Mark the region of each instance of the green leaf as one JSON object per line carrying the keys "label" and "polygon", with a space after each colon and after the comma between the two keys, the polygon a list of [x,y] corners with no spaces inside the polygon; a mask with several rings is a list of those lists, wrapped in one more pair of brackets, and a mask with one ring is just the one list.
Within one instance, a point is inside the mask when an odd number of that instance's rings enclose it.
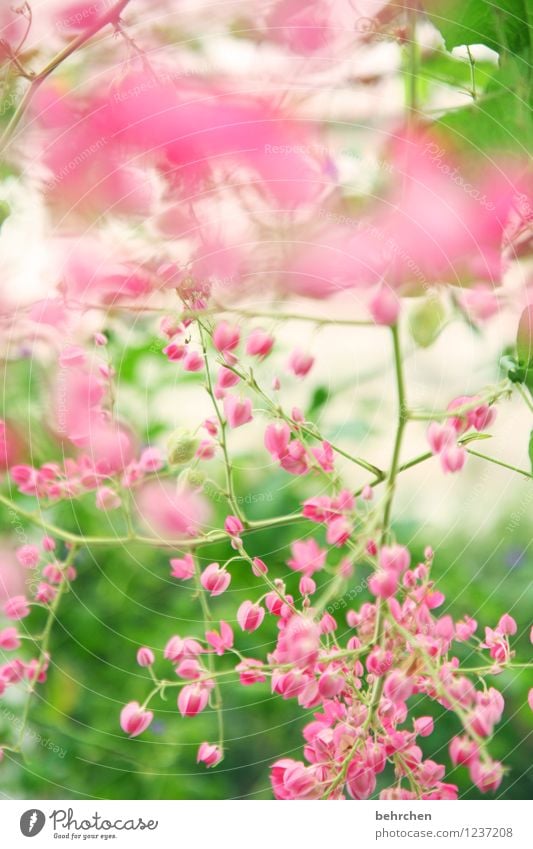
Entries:
{"label": "green leaf", "polygon": [[320,411],[327,401],[329,397],[329,393],[327,388],[323,386],[318,386],[314,392],[307,412],[307,416],[310,417]]}
{"label": "green leaf", "polygon": [[497,74],[489,81],[482,96],[470,105],[451,111],[436,122],[436,126],[451,136],[454,145],[469,149],[478,156],[480,151],[497,150],[501,156],[505,153],[518,154],[527,157],[533,140],[533,134],[531,90],[529,79],[530,70],[526,54],[522,55],[506,55]]}
{"label": "green leaf", "polygon": [[442,328],[445,315],[445,311],[441,302],[435,298],[428,298],[411,312],[409,318],[409,325],[412,337],[419,346],[425,348],[430,346],[438,336]]}
{"label": "green leaf", "polygon": [[0,231],[5,221],[11,214],[11,209],[9,205],[6,201],[0,201]]}
{"label": "green leaf", "polygon": [[429,13],[429,17],[443,36],[446,48],[450,50],[457,46],[477,44],[483,44],[499,53],[506,51],[517,53],[530,45],[530,35],[528,25],[528,10],[525,5],[531,0],[500,0],[496,2],[489,0],[440,0],[437,11]]}

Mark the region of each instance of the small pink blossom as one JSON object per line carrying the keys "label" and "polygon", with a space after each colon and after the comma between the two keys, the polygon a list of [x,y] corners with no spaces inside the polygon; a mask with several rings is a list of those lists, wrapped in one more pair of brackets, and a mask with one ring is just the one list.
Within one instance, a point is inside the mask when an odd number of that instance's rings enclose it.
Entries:
{"label": "small pink blossom", "polygon": [[259,329],[254,329],[250,334],[247,340],[246,347],[246,353],[252,356],[263,358],[269,355],[274,345],[274,338],[263,330]]}
{"label": "small pink blossom", "polygon": [[146,647],[140,647],[137,653],[137,662],[139,666],[144,667],[149,667],[153,665],[155,661],[155,657],[153,652],[150,648]]}
{"label": "small pink blossom", "polygon": [[131,737],[136,737],[145,731],[151,723],[153,718],[153,713],[141,707],[138,702],[134,701],[127,704],[122,710],[120,716],[120,723],[123,731]]}
{"label": "small pink blossom", "polygon": [[224,400],[224,413],[229,426],[234,429],[246,424],[252,420],[252,405],[250,399],[240,399],[236,396],[228,394]]}
{"label": "small pink blossom", "polygon": [[264,608],[248,600],[241,604],[237,612],[237,620],[240,626],[243,631],[253,632],[259,628],[264,618],[265,614]]}
{"label": "small pink blossom", "polygon": [[288,361],[288,368],[295,376],[304,378],[309,373],[314,363],[314,357],[311,355],[296,349],[291,354]]}
{"label": "small pink blossom", "polygon": [[182,558],[172,558],[170,561],[172,577],[182,580],[189,580],[195,575],[195,564],[193,556],[188,553]]}
{"label": "small pink blossom", "polygon": [[214,597],[220,595],[226,591],[231,581],[231,575],[222,567],[217,563],[212,563],[203,570],[200,578],[203,588]]}
{"label": "small pink blossom", "polygon": [[216,745],[203,742],[198,749],[197,758],[197,763],[203,763],[207,767],[214,767],[221,761],[223,756],[220,748]]}
{"label": "small pink blossom", "polygon": [[221,321],[214,330],[213,337],[214,346],[222,353],[232,351],[238,346],[240,339],[240,332],[238,327],[230,325],[225,321]]}
{"label": "small pink blossom", "polygon": [[30,613],[30,608],[26,597],[22,595],[18,595],[7,600],[4,605],[4,613],[8,619],[16,620],[26,618]]}
{"label": "small pink blossom", "polygon": [[192,717],[203,711],[207,705],[209,697],[209,688],[204,684],[188,684],[184,686],[179,694],[177,702],[179,711],[183,717]]}

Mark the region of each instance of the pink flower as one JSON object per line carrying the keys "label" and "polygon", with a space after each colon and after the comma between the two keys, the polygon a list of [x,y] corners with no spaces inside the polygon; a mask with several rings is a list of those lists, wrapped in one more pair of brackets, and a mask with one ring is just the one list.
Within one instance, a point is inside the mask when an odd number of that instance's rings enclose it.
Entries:
{"label": "pink flower", "polygon": [[413,723],[414,729],[416,735],[424,737],[429,736],[433,733],[434,727],[434,719],[430,716],[423,716],[415,719]]}
{"label": "pink flower", "polygon": [[275,459],[279,460],[286,455],[290,439],[290,429],[285,422],[281,422],[268,425],[265,432],[264,440],[266,449]]}
{"label": "pink flower", "polygon": [[122,502],[120,497],[114,490],[106,486],[99,487],[96,493],[96,507],[100,510],[105,511],[109,511],[117,509],[121,506]]}
{"label": "pink flower", "polygon": [[[528,692],[528,703],[531,710],[533,711],[533,688],[531,688]],[[1,641],[0,644],[1,646]]]}
{"label": "pink flower", "polygon": [[379,557],[380,566],[387,571],[392,571],[399,575],[409,567],[411,558],[409,551],[403,546],[397,544],[392,546],[382,546]]}
{"label": "pink flower", "polygon": [[331,445],[327,441],[323,441],[320,447],[312,449],[312,453],[319,465],[325,472],[330,473],[334,471],[334,454]]}
{"label": "pink flower", "polygon": [[240,339],[240,332],[238,327],[230,325],[225,321],[221,321],[216,327],[213,334],[213,341],[216,348],[223,353],[234,350],[238,346]]}
{"label": "pink flower", "polygon": [[305,446],[298,440],[296,439],[289,443],[287,453],[280,459],[281,467],[290,474],[297,475],[302,475],[307,473],[308,469],[308,460]]}
{"label": "pink flower", "polygon": [[479,284],[469,289],[460,294],[460,302],[463,308],[474,321],[482,322],[486,321],[493,316],[499,311],[499,302],[498,297],[494,292],[492,288],[483,284]]}
{"label": "pink flower", "polygon": [[16,628],[12,627],[8,627],[0,631],[0,648],[7,651],[15,650],[19,648],[21,644]]}
{"label": "pink flower", "polygon": [[228,587],[231,581],[231,575],[222,567],[217,563],[212,563],[206,567],[202,573],[200,578],[202,586],[207,591],[214,597],[222,594]]}
{"label": "pink flower", "polygon": [[300,377],[305,377],[311,369],[314,363],[314,357],[297,349],[295,349],[290,356],[287,364],[290,371],[292,371],[295,376]]}
{"label": "pink flower", "polygon": [[244,527],[240,519],[236,516],[231,515],[226,517],[224,524],[225,531],[232,537],[239,537],[244,530]]}
{"label": "pink flower", "polygon": [[385,681],[384,688],[384,695],[393,702],[404,702],[412,695],[414,687],[413,681],[400,670],[393,670],[388,676]]}
{"label": "pink flower", "polygon": [[204,684],[199,684],[189,684],[184,686],[179,694],[177,702],[179,711],[183,717],[192,717],[203,711],[207,705],[209,697],[209,688]]}
{"label": "pink flower", "polygon": [[512,636],[517,633],[517,626],[516,622],[513,617],[506,613],[507,614],[503,614],[498,623],[496,630],[503,634]]}
{"label": "pink flower", "polygon": [[348,520],[342,517],[337,517],[328,524],[326,535],[326,539],[328,544],[340,547],[348,541],[353,531],[353,526]]}
{"label": "pink flower", "polygon": [[461,470],[466,462],[466,451],[464,447],[459,445],[452,445],[445,448],[440,455],[442,468],[445,473],[449,472],[453,473]]}
{"label": "pink flower", "polygon": [[182,364],[184,371],[191,372],[198,372],[204,368],[204,360],[203,356],[199,353],[195,351],[190,350],[183,356]]}
{"label": "pink flower", "polygon": [[229,426],[232,428],[236,428],[246,424],[252,420],[252,408],[251,401],[247,399],[242,400],[233,395],[227,395],[224,401],[224,413]]}
{"label": "pink flower", "polygon": [[268,568],[262,559],[258,557],[254,557],[252,563],[252,571],[255,576],[260,577],[268,573]]}
{"label": "pink flower", "polygon": [[145,731],[151,723],[153,718],[153,713],[140,707],[138,702],[134,701],[127,704],[122,710],[120,716],[120,724],[124,732],[131,737],[137,736]]}
{"label": "pink flower", "polygon": [[250,334],[247,340],[246,347],[246,353],[252,356],[257,356],[263,358],[267,356],[271,351],[274,344],[274,339],[271,335],[260,329],[254,329]]}
{"label": "pink flower", "polygon": [[393,289],[386,285],[381,285],[369,303],[370,312],[374,320],[377,324],[391,326],[397,322],[400,311],[400,301]]}
{"label": "pink flower", "polygon": [[245,660],[238,664],[235,668],[239,674],[240,682],[243,686],[249,686],[255,683],[262,683],[266,681],[266,676],[261,670],[262,662],[251,658],[246,658]]}
{"label": "pink flower", "polygon": [[22,595],[10,597],[4,605],[4,613],[8,619],[17,620],[27,617],[30,613],[30,608],[26,597]]}
{"label": "pink flower", "polygon": [[44,536],[41,542],[43,550],[47,552],[55,551],[56,544],[54,539],[48,536]]}
{"label": "pink flower", "polygon": [[398,587],[398,575],[391,570],[379,570],[369,578],[368,584],[369,588],[373,595],[384,599],[392,597],[395,594]]}
{"label": "pink flower", "polygon": [[470,776],[473,782],[482,793],[492,792],[498,789],[503,778],[503,768],[501,763],[495,761],[487,762],[483,762],[476,760],[470,765]]}
{"label": "pink flower", "polygon": [[246,599],[240,606],[237,612],[237,620],[242,630],[252,632],[258,629],[264,619],[265,611],[261,606]]}
{"label": "pink flower", "polygon": [[477,757],[478,751],[478,747],[476,743],[466,736],[454,737],[449,745],[450,759],[454,765],[467,765],[473,762]]}
{"label": "pink flower", "polygon": [[47,604],[51,603],[57,594],[57,589],[49,584],[45,582],[40,582],[37,588],[35,596],[36,601],[43,604]]}
{"label": "pink flower", "polygon": [[171,362],[176,362],[184,358],[185,352],[185,345],[180,341],[171,341],[164,349],[163,347],[163,352]]}
{"label": "pink flower", "polygon": [[158,448],[150,447],[143,450],[139,459],[139,466],[143,472],[149,473],[159,471],[164,465],[161,452]]}
{"label": "pink flower", "polygon": [[290,759],[282,759],[273,764],[271,771],[271,780],[275,797],[279,799],[292,800],[317,798],[321,792],[320,784],[314,770],[310,767],[305,767],[303,763],[294,761]]}
{"label": "pink flower", "polygon": [[208,643],[215,651],[217,655],[223,655],[227,650],[232,648],[234,643],[234,638],[233,631],[230,625],[224,621],[220,621],[220,631],[213,630],[206,632],[205,636]]}
{"label": "pink flower", "polygon": [[476,620],[466,616],[464,620],[456,623],[455,639],[460,642],[465,642],[471,638],[477,629],[478,624]]}
{"label": "pink flower", "polygon": [[427,432],[427,437],[431,450],[434,454],[438,454],[448,446],[455,442],[456,433],[452,427],[448,425],[442,425],[436,422],[432,422],[429,426]]}
{"label": "pink flower", "polygon": [[313,573],[322,569],[325,563],[327,554],[326,550],[321,549],[313,538],[305,541],[295,541],[291,546],[292,557],[288,562],[289,567],[294,570],[301,572],[310,577]]}
{"label": "pink flower", "polygon": [[170,560],[171,570],[171,575],[177,579],[188,580],[194,576],[195,570],[195,564],[193,556],[188,553],[182,558],[173,558]]}
{"label": "pink flower", "polygon": [[204,763],[208,768],[216,766],[221,761],[223,756],[220,748],[216,745],[203,742],[198,749],[197,758],[197,763]]}
{"label": "pink flower", "polygon": [[19,547],[16,551],[16,556],[19,563],[26,568],[34,568],[38,564],[40,557],[39,547],[30,544]]}
{"label": "pink flower", "polygon": [[375,773],[370,769],[362,766],[359,761],[354,759],[348,769],[346,780],[346,786],[350,795],[353,799],[360,800],[368,799],[374,791],[376,786],[376,780]]}
{"label": "pink flower", "polygon": [[139,666],[144,667],[149,667],[153,665],[155,661],[155,656],[151,649],[147,647],[140,647],[137,653],[137,662]]}

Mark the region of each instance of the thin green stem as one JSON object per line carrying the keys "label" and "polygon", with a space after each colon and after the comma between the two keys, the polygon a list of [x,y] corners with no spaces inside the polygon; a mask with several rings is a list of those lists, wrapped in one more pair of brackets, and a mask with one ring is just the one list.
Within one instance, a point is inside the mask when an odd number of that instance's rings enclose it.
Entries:
{"label": "thin green stem", "polygon": [[225,419],[222,415],[214,393],[214,389],[210,371],[208,355],[206,342],[204,334],[207,330],[200,320],[197,321],[201,342],[206,374],[206,388],[209,395],[219,423],[220,433],[219,441],[223,454],[226,478],[226,496],[233,512],[245,525],[246,519],[238,504],[234,488],[233,473],[233,469],[228,450],[227,443],[227,428]]}

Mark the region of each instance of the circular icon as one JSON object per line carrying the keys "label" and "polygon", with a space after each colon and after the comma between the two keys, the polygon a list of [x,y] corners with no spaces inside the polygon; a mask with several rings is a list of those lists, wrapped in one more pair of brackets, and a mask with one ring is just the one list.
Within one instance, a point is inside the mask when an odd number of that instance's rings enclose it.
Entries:
{"label": "circular icon", "polygon": [[20,821],[20,829],[23,835],[27,837],[33,837],[40,833],[44,826],[46,821],[45,813],[37,809],[30,809],[22,814]]}

